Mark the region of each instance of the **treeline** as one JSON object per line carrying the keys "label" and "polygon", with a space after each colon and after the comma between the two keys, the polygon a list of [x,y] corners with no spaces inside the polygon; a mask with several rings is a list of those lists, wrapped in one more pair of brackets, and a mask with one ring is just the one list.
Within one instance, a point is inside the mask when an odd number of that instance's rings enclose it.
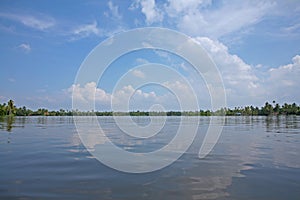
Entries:
{"label": "treeline", "polygon": [[290,104],[286,103],[285,103],[282,105],[280,105],[274,101],[273,100],[273,105],[270,103],[266,102],[264,106],[260,108],[251,106],[239,107],[232,109],[226,109],[225,111],[226,115],[230,116],[235,115],[257,115],[261,116],[278,115],[300,115],[300,106],[295,103]]}
{"label": "treeline", "polygon": [[13,100],[9,100],[8,103],[6,103],[0,104],[0,116],[72,116],[74,112],[62,109],[61,109],[57,111],[50,111],[47,109],[43,108],[39,108],[39,109],[34,111],[30,109],[26,108],[26,106],[18,107],[15,106]]}
{"label": "treeline", "polygon": [[300,106],[295,103],[291,104],[284,103],[283,105],[280,105],[273,100],[273,104],[266,102],[264,106],[260,108],[251,106],[240,107],[236,107],[233,109],[227,108],[223,108],[219,110],[215,111],[206,110],[194,111],[181,111],[153,112],[141,111],[123,112],[101,111],[83,111],[73,110],[73,111],[61,109],[57,111],[50,111],[44,108],[40,108],[34,111],[27,108],[25,106],[21,107],[16,107],[13,100],[10,100],[6,103],[0,104],[0,116],[91,116],[95,115],[100,116],[159,116],[217,116],[221,115],[232,116],[258,116],[281,115],[300,115]]}

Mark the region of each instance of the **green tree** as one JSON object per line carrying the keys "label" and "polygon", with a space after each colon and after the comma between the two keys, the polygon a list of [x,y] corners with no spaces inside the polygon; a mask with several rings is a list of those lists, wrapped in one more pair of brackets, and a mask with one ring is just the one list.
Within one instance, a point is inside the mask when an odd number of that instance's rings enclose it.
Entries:
{"label": "green tree", "polygon": [[261,111],[262,115],[269,115],[273,114],[273,106],[267,102],[266,101],[265,106],[261,109],[262,113]]}
{"label": "green tree", "polygon": [[4,103],[2,104],[0,104],[0,116],[5,116],[6,114],[6,109],[7,111],[6,104]]}
{"label": "green tree", "polygon": [[14,105],[14,101],[13,100],[9,100],[8,102],[7,109],[7,115],[11,116],[15,115],[16,111],[16,109]]}
{"label": "green tree", "polygon": [[277,102],[274,108],[274,111],[276,115],[280,114],[280,107],[278,103]]}

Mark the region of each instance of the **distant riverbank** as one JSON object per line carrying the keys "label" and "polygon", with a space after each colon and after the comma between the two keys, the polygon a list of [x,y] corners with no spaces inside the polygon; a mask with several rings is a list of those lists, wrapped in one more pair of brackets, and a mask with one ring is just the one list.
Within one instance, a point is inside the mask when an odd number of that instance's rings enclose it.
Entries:
{"label": "distant riverbank", "polygon": [[295,103],[290,104],[286,103],[280,105],[274,101],[272,103],[266,102],[264,106],[259,108],[259,107],[250,106],[230,108],[222,108],[218,110],[214,111],[210,110],[188,111],[167,111],[163,112],[157,111],[136,111],[124,112],[102,111],[89,111],[67,110],[61,109],[56,111],[54,110],[51,111],[45,108],[40,108],[36,110],[32,110],[25,107],[27,106],[16,107],[13,100],[10,100],[6,103],[0,104],[0,116],[94,116],[92,115],[101,116],[164,116],[218,116],[222,115],[231,116],[253,116],[286,115],[300,115],[300,106]]}

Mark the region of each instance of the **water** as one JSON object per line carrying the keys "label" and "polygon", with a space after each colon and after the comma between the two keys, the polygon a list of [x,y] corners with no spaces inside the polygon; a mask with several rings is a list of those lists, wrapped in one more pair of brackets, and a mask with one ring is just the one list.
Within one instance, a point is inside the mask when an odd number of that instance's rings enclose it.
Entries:
{"label": "water", "polygon": [[[72,117],[17,117],[13,119],[5,118],[0,120],[0,199],[152,199],[276,199],[300,199],[300,117],[293,116],[283,117],[226,117],[226,122],[219,141],[211,153],[203,159],[198,159],[198,152],[205,132],[209,123],[209,117],[201,117],[199,129],[195,141],[187,152],[173,164],[159,171],[143,174],[129,174],[117,171],[102,164],[91,155],[82,144],[77,134]],[[138,151],[143,152],[152,151],[163,146],[168,143],[179,124],[181,118],[175,117],[170,117],[161,134],[157,135],[155,140],[143,141],[126,141],[111,117],[99,117],[98,119],[111,139],[119,146],[129,151]],[[134,120],[141,124],[147,124],[149,119],[145,117],[139,117]],[[87,121],[86,117],[81,119]]]}

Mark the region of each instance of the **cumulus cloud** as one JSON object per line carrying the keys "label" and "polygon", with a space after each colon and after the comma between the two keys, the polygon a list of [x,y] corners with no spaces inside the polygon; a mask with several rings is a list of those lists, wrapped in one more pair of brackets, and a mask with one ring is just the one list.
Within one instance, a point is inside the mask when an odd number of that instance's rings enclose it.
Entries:
{"label": "cumulus cloud", "polygon": [[159,101],[159,97],[157,96],[155,92],[151,91],[152,92],[145,92],[140,89],[136,89],[134,88],[130,85],[128,85],[119,90],[114,92],[112,97],[113,101],[114,109],[122,111],[127,111],[125,105],[129,105],[129,109],[136,110],[148,110],[151,105],[156,103]]}
{"label": "cumulus cloud", "polygon": [[279,68],[272,68],[268,71],[268,75],[269,75],[265,83],[267,88],[268,88],[267,93],[267,95],[274,99],[275,99],[282,102],[292,102],[296,100],[299,101],[300,99],[299,89],[300,81],[299,76],[300,78],[300,55],[296,55],[292,60],[292,63],[278,67]]}
{"label": "cumulus cloud", "polygon": [[256,66],[252,66],[244,62],[238,55],[230,54],[227,47],[219,41],[210,39],[206,37],[196,37],[195,40],[205,49],[217,66],[223,79],[229,105],[230,106],[253,104],[261,105],[266,101],[270,101],[275,100],[279,102],[292,101],[299,101],[300,99],[297,88],[300,83],[299,76],[300,78],[300,56],[296,55],[292,60],[293,63],[273,68],[265,72],[260,72]]}
{"label": "cumulus cloud", "polygon": [[210,39],[206,37],[197,37],[196,40],[204,47],[218,67],[227,86],[238,86],[238,88],[244,88],[241,90],[248,89],[256,88],[257,86],[258,77],[254,73],[252,67],[244,62],[241,58],[236,55],[233,55],[229,53],[228,49],[225,45],[218,41]]}
{"label": "cumulus cloud", "polygon": [[[131,85],[127,85],[118,90],[114,91],[113,93],[109,93],[102,89],[97,87],[95,82],[91,82],[84,85],[74,84],[66,90],[69,96],[71,95],[76,104],[80,106],[80,110],[92,110],[95,101],[95,109],[98,110],[104,109],[107,110],[112,110],[111,103],[113,103],[113,109],[116,111],[126,111],[124,105],[128,103],[130,110],[148,110],[152,105],[157,104],[162,105],[165,109],[170,110],[179,110],[178,104],[178,100],[176,96],[170,92],[158,95],[155,91],[146,92],[141,89],[136,89]],[[187,85],[179,81],[173,82],[166,82],[161,86],[164,87],[169,88],[169,90],[181,95],[182,99],[184,96],[185,102],[189,99]]]}
{"label": "cumulus cloud", "polygon": [[122,19],[122,16],[119,12],[119,8],[116,4],[115,6],[112,1],[109,1],[108,3],[108,7],[113,18],[117,19],[118,20]]}
{"label": "cumulus cloud", "polygon": [[223,80],[229,106],[240,105],[242,101],[245,104],[258,103],[261,99],[264,89],[259,78],[256,74],[255,68],[251,66],[244,62],[241,58],[236,55],[230,54],[227,47],[219,41],[215,40],[205,37],[196,37],[195,40],[197,42],[204,48],[211,58],[216,65],[221,75]]}
{"label": "cumulus cloud", "polygon": [[73,94],[72,95],[73,100],[77,101],[83,110],[84,109],[90,108],[91,104],[95,101],[96,107],[100,107],[111,110],[110,106],[112,102],[115,106],[112,108],[123,111],[125,103],[131,103],[128,101],[133,101],[134,109],[147,109],[146,106],[148,106],[146,102],[150,103],[157,102],[157,95],[153,92],[144,92],[141,90],[136,90],[130,85],[125,86],[111,94],[106,92],[102,89],[96,87],[96,82],[90,82],[82,86],[78,84],[76,85],[72,85],[68,90],[69,94]]}
{"label": "cumulus cloud", "polygon": [[131,9],[135,9],[140,8],[142,13],[144,14],[146,18],[145,20],[148,25],[149,25],[156,22],[161,22],[163,19],[163,15],[161,11],[157,6],[155,0],[137,0],[131,5]]}
{"label": "cumulus cloud", "polygon": [[68,92],[72,93],[74,99],[81,101],[85,103],[89,103],[95,100],[101,103],[109,103],[111,98],[111,95],[107,93],[103,90],[99,88],[96,87],[96,83],[94,82],[89,82],[82,86],[79,84],[73,84],[68,90]]}
{"label": "cumulus cloud", "polygon": [[[249,105],[263,105],[265,101],[270,101],[275,100],[279,103],[300,101],[299,89],[300,79],[300,55],[296,55],[289,64],[270,69],[264,73],[262,78],[257,74],[256,67],[249,65],[236,55],[230,54],[226,46],[219,42],[211,40],[207,38],[197,38],[197,41],[201,43],[215,62],[219,69],[224,81],[228,105],[229,107]],[[186,83],[176,80],[173,81],[167,81],[162,83],[162,87],[167,88],[163,93],[159,92],[155,89],[149,91],[142,88],[136,89],[129,84],[119,88],[113,94],[108,92],[101,88],[98,88],[95,82],[86,83],[85,85],[73,85],[67,89],[68,96],[73,95],[73,99],[80,103],[82,110],[111,110],[111,101],[113,101],[115,111],[124,111],[124,104],[129,104],[130,110],[147,110],[155,104],[161,105],[167,110],[180,110],[179,103],[181,97],[188,109],[190,99],[194,98],[193,94]],[[207,89],[205,89],[205,83],[186,77],[189,81],[197,95],[199,102],[200,109],[210,109],[209,96]],[[92,107],[95,99],[95,108]],[[179,94],[177,97],[175,94]]]}
{"label": "cumulus cloud", "polygon": [[164,86],[169,89],[173,92],[177,94],[179,94],[183,96],[187,99],[191,99],[193,94],[189,92],[191,92],[191,90],[187,84],[183,83],[180,81],[175,81],[173,82],[167,81],[163,83]]}
{"label": "cumulus cloud", "polygon": [[[194,38],[207,52],[217,66],[223,79],[229,107],[249,105],[263,105],[265,101],[270,101],[275,100],[280,103],[288,101],[300,101],[300,96],[298,90],[300,71],[300,55],[296,55],[289,64],[273,68],[263,73],[258,70],[256,66],[252,66],[243,61],[239,56],[231,54],[226,46],[219,41],[210,39],[206,37],[198,37]],[[141,89],[136,89],[129,84],[115,91],[114,94],[109,93],[100,88],[97,88],[96,83],[92,82],[83,86],[77,85],[73,85],[68,91],[74,91],[73,97],[85,103],[91,103],[95,97],[96,105],[105,105],[108,109],[112,98],[116,106],[115,108],[119,108],[130,99],[130,104],[132,109],[148,110],[154,104],[161,104],[167,109],[178,109],[178,102],[176,98],[180,98],[186,99],[188,104],[188,99],[192,99],[194,94],[189,90],[189,86],[182,82],[177,80],[163,82],[162,86],[169,89],[173,94],[171,92],[159,93],[159,96],[155,89],[150,92],[146,92]],[[209,95],[204,82],[193,79],[196,77],[187,75],[188,81],[196,92],[198,96],[199,104],[201,109],[210,109],[210,103],[206,101],[210,99]],[[144,79],[145,75],[141,70],[133,69],[131,73],[136,77]],[[188,66],[183,67],[189,74]],[[176,97],[174,93],[181,94]]]}
{"label": "cumulus cloud", "polygon": [[136,77],[141,78],[145,78],[145,74],[141,71],[136,69],[132,71],[132,74]]}

